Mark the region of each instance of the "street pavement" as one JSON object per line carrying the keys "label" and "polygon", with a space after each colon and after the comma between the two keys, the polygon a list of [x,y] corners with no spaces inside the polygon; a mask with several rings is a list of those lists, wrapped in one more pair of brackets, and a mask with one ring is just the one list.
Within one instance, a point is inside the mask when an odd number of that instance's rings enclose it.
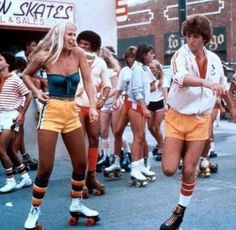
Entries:
{"label": "street pavement", "polygon": [[[157,174],[157,181],[150,183],[144,188],[131,187],[128,185],[129,173],[124,173],[121,179],[117,180],[112,180],[104,179],[102,173],[98,173],[98,178],[105,184],[106,190],[106,195],[98,197],[93,195],[88,199],[84,200],[84,204],[99,211],[101,220],[92,228],[96,230],[158,230],[161,223],[169,217],[178,200],[180,183],[179,179],[180,171],[176,172],[174,176],[169,178],[163,175],[161,169],[161,163],[156,161],[150,153],[152,168]],[[228,121],[221,121],[220,126],[215,128],[215,147],[218,157],[211,160],[219,164],[219,170],[217,174],[213,174],[207,179],[197,178],[197,184],[192,201],[186,211],[184,221],[181,227],[185,230],[235,230],[236,228],[236,158],[236,125]],[[87,229],[82,219],[77,226],[72,226],[68,225],[70,199],[69,195],[70,187],[71,166],[68,156],[60,138],[59,138],[55,163],[53,172],[43,204],[41,208],[41,213],[39,221],[43,226],[43,230]],[[32,188],[31,187],[5,194],[0,194],[0,230],[18,230],[23,229],[24,223],[30,209]],[[37,148],[35,130],[30,129],[30,125],[26,124],[26,145],[31,155],[37,158]],[[148,131],[147,134],[147,140],[151,151],[155,143]],[[0,184],[4,183],[5,177],[3,168],[0,165]],[[125,132],[128,140],[132,143],[132,136],[129,126]],[[30,171],[31,178],[35,178],[35,171]],[[19,179],[18,174],[15,179]]]}

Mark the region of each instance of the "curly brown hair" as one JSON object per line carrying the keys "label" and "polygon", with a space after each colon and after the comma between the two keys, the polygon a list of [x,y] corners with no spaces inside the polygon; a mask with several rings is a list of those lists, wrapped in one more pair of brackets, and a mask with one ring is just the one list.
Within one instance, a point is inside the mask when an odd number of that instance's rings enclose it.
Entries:
{"label": "curly brown hair", "polygon": [[203,37],[204,41],[204,44],[207,44],[210,40],[212,36],[213,32],[212,23],[206,16],[198,14],[196,14],[188,17],[186,21],[183,22],[182,27],[182,34],[185,36],[191,34],[199,34]]}

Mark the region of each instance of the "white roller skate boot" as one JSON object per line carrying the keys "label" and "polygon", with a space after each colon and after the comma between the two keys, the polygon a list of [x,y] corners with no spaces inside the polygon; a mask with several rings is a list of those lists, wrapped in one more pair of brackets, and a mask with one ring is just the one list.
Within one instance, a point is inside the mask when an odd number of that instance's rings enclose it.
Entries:
{"label": "white roller skate boot", "polygon": [[120,157],[116,155],[114,155],[113,162],[110,167],[105,168],[104,173],[104,177],[113,178],[120,178],[122,174],[121,173]]}
{"label": "white roller skate boot", "polygon": [[93,225],[100,220],[99,215],[100,214],[96,211],[88,208],[82,204],[81,199],[77,198],[73,198],[72,201],[70,208],[70,212],[71,216],[69,220],[69,224],[72,225],[76,225],[78,222],[79,218],[86,218],[86,225]]}
{"label": "white roller skate boot", "polygon": [[201,157],[199,164],[198,171],[197,175],[202,178],[206,178],[210,177],[211,172],[210,171],[210,164],[207,158],[205,158]]}
{"label": "white roller skate boot", "polygon": [[5,185],[3,185],[0,189],[0,193],[5,193],[13,191],[16,187],[16,182],[14,178],[7,178],[6,181]]}
{"label": "white roller skate boot", "polygon": [[29,212],[27,220],[25,222],[24,226],[25,230],[36,229],[40,229],[40,225],[36,224],[38,223],[38,220],[40,212],[40,207],[32,206],[31,207],[30,212]]}
{"label": "white roller skate boot", "polygon": [[131,165],[131,175],[130,173],[131,180],[129,181],[129,185],[132,186],[141,187],[145,187],[147,185],[147,181],[148,181],[146,177],[141,173],[140,169],[139,165],[140,167],[139,161],[135,161],[137,162],[132,162]]}
{"label": "white roller skate boot", "polygon": [[145,168],[145,164],[144,159],[141,159],[140,162],[140,170],[142,174],[146,177],[148,181],[155,181],[156,179],[156,173],[150,170],[146,167]]}

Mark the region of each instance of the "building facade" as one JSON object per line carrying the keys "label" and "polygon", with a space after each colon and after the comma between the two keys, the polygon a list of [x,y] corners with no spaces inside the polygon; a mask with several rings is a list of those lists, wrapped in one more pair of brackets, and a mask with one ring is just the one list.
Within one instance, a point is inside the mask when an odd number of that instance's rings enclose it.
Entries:
{"label": "building facade", "polygon": [[9,51],[16,52],[20,49],[23,49],[25,44],[28,39],[40,40],[51,27],[61,21],[70,21],[76,24],[79,32],[83,30],[93,30],[102,36],[102,45],[110,45],[116,47],[117,45],[117,37],[115,8],[116,6],[115,1],[105,0],[94,1],[80,0],[8,0],[4,0],[0,2],[0,34],[1,40],[0,47],[0,51]]}
{"label": "building facade", "polygon": [[[142,1],[134,0],[132,5],[128,3],[133,1],[123,1],[123,4],[127,3],[127,17],[121,21],[117,23],[118,33],[118,53],[120,59],[128,45],[136,45],[140,43],[147,42],[154,46],[157,58],[162,63],[168,65],[173,54],[181,45],[181,40],[178,16],[178,0],[144,0]],[[207,47],[219,55],[223,61],[228,62],[232,64],[236,64],[236,15],[233,11],[236,7],[236,1],[230,0],[186,0],[186,16],[199,13],[208,16],[211,21],[212,21],[214,30],[212,39]],[[134,2],[138,2],[135,5]]]}

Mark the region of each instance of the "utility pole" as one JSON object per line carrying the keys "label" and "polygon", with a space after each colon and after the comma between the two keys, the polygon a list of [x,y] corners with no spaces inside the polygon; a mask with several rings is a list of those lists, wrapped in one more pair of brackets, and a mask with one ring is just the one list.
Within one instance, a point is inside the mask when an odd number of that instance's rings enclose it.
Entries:
{"label": "utility pole", "polygon": [[179,24],[179,30],[180,38],[181,46],[184,45],[184,38],[181,33],[182,25],[182,24],[186,19],[186,0],[178,0],[178,8]]}

